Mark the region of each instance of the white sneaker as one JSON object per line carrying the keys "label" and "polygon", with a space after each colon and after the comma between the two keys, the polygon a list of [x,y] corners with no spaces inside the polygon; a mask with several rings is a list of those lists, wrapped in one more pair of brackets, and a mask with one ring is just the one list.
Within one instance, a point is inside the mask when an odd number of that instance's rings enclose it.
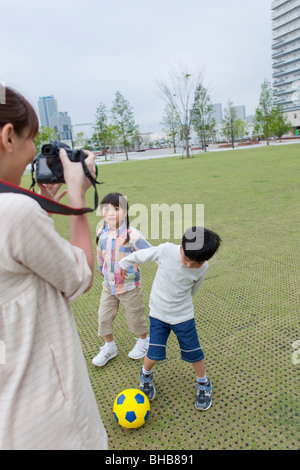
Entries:
{"label": "white sneaker", "polygon": [[145,339],[137,338],[136,340],[136,344],[132,350],[128,354],[129,357],[133,359],[139,359],[144,358],[148,350],[149,346],[149,337],[148,337]]}
{"label": "white sneaker", "polygon": [[118,351],[117,347],[115,343],[111,346],[108,346],[109,343],[105,343],[105,345],[101,347],[100,348],[98,355],[92,359],[92,363],[96,366],[100,367],[105,365],[109,360],[113,358],[117,355]]}

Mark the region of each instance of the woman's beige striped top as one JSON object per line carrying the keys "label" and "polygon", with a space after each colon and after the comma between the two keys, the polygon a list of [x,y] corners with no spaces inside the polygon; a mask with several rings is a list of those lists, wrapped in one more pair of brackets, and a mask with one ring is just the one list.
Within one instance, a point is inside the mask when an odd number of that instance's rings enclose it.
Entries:
{"label": "woman's beige striped top", "polygon": [[91,276],[84,252],[73,246],[56,232],[53,221],[35,201],[24,195],[12,194],[0,194],[0,449],[66,450],[107,449],[107,438],[90,382],[75,323],[69,301],[79,296],[88,288]]}

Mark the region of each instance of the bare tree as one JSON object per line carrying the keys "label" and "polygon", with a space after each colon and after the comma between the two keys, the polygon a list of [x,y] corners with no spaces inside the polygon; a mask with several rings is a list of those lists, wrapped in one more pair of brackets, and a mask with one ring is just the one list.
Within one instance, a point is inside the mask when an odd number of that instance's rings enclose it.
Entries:
{"label": "bare tree", "polygon": [[202,73],[198,72],[192,74],[187,71],[186,67],[183,66],[177,71],[171,67],[170,72],[170,81],[168,83],[160,79],[157,83],[162,97],[166,102],[174,111],[180,123],[181,134],[185,144],[186,159],[190,157],[190,152],[189,150],[190,146],[189,142],[192,120],[192,110],[195,97],[195,92],[202,82]]}
{"label": "bare tree", "polygon": [[178,119],[177,113],[175,113],[174,108],[174,107],[169,104],[167,104],[164,111],[163,119],[162,126],[163,124],[163,129],[169,136],[171,140],[173,146],[173,150],[175,154],[176,152],[176,137],[179,133],[180,131],[181,125]]}

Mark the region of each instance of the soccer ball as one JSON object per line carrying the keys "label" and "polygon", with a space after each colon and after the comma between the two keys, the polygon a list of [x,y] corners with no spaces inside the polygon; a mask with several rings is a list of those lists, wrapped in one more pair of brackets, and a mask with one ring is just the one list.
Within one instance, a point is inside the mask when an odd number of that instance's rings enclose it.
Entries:
{"label": "soccer ball", "polygon": [[114,402],[113,409],[114,415],[119,425],[125,428],[138,428],[144,424],[149,417],[150,409],[150,403],[148,397],[141,391],[137,389],[127,389],[118,394]]}

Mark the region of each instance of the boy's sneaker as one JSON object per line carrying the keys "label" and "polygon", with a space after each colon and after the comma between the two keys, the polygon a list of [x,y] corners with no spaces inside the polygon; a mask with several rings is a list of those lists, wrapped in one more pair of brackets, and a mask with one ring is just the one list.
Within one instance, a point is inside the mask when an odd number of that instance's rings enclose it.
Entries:
{"label": "boy's sneaker", "polygon": [[116,356],[118,351],[117,347],[115,343],[113,345],[109,345],[109,343],[105,343],[105,345],[101,347],[100,348],[98,355],[92,359],[92,363],[96,366],[100,367],[105,365],[108,361]]}
{"label": "boy's sneaker", "polygon": [[144,358],[148,350],[149,346],[149,337],[148,337],[145,339],[137,338],[136,340],[136,344],[132,350],[128,353],[128,356],[133,359],[139,359]]}
{"label": "boy's sneaker", "polygon": [[145,394],[148,398],[150,402],[154,399],[156,392],[153,381],[153,372],[152,372],[148,375],[143,373],[143,368],[141,368],[140,377],[139,375],[140,383],[140,390],[145,393]]}
{"label": "boy's sneaker", "polygon": [[196,399],[195,406],[197,410],[205,411],[209,409],[212,403],[211,393],[212,391],[212,385],[209,379],[204,383],[197,382],[197,395]]}

